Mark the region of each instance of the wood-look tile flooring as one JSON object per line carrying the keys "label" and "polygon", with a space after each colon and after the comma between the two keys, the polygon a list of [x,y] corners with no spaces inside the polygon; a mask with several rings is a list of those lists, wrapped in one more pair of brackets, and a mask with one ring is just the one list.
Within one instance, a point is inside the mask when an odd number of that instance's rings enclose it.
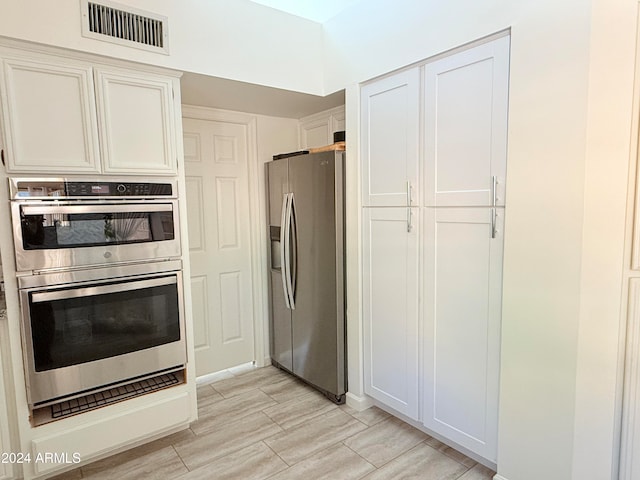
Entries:
{"label": "wood-look tile flooring", "polygon": [[345,405],[337,406],[303,383],[273,367],[267,367],[224,374],[215,382],[198,387],[199,418],[189,429],[96,462],[58,476],[55,480],[94,479],[140,480],[145,479],[208,480],[214,479],[245,480],[325,479],[338,480],[360,479],[491,480],[493,472],[458,452],[375,407],[358,412]]}

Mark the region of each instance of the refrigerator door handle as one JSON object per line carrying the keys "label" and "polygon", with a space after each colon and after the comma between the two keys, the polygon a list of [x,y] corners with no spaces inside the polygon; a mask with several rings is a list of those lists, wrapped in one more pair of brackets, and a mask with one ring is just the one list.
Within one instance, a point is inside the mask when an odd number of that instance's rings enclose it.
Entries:
{"label": "refrigerator door handle", "polygon": [[281,275],[286,308],[290,309],[289,297],[287,287],[287,276],[288,264],[285,260],[286,256],[288,237],[286,230],[286,226],[289,201],[289,193],[283,195],[282,209],[281,212],[280,248],[281,268]]}
{"label": "refrigerator door handle", "polygon": [[296,293],[298,270],[298,223],[296,219],[296,204],[292,192],[291,197],[291,244],[293,247],[292,263],[290,272],[291,280],[291,303],[295,306]]}
{"label": "refrigerator door handle", "polygon": [[291,310],[295,310],[295,303],[293,295],[292,268],[292,256],[291,247],[293,242],[292,229],[292,217],[293,197],[293,193],[287,194],[288,198],[285,229],[285,243],[286,241],[285,255],[283,263],[286,267],[286,295],[288,295],[288,303]]}

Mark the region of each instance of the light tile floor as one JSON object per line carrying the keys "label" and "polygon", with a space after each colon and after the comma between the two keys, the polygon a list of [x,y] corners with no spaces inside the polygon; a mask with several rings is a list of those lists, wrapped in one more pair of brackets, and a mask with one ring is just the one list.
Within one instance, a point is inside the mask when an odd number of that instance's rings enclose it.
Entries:
{"label": "light tile floor", "polygon": [[197,387],[199,418],[189,429],[110,457],[58,476],[55,480],[96,479],[138,480],[145,479],[206,480],[260,480],[313,480],[324,479],[339,480],[360,479],[491,480],[493,472],[453,449],[375,407],[358,412],[345,405],[337,406],[317,392],[293,377],[272,367],[226,374],[215,382]]}

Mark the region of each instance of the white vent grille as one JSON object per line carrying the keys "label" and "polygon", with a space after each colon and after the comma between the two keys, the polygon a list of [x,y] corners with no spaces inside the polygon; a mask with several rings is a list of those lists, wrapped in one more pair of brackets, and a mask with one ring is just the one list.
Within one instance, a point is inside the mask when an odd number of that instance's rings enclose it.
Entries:
{"label": "white vent grille", "polygon": [[89,37],[120,44],[168,54],[168,45],[167,18],[162,16],[120,5],[104,0],[99,3],[86,0],[82,0],[83,26],[83,35]]}

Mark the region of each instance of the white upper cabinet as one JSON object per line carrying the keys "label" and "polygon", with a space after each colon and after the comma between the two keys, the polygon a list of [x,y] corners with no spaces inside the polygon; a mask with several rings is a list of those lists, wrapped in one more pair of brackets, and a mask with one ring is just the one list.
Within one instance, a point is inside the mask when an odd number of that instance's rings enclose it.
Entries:
{"label": "white upper cabinet", "polygon": [[365,393],[412,419],[419,419],[419,367],[418,354],[419,338],[418,301],[418,219],[417,208],[364,208],[363,213],[363,281],[364,383]]}
{"label": "white upper cabinet", "polygon": [[507,129],[509,62],[509,37],[502,37],[492,41],[429,63],[424,66],[424,150],[425,159],[424,186],[426,206],[504,206],[507,147]]}
{"label": "white upper cabinet", "polygon": [[108,173],[124,173],[157,174],[172,173],[176,171],[175,123],[173,103],[172,79],[139,73],[98,69],[96,73],[97,100],[101,139],[101,148],[104,171]]}
{"label": "white upper cabinet", "polygon": [[420,70],[416,67],[365,85],[361,90],[361,122],[362,206],[397,206],[418,205],[419,199],[418,171],[420,103]]}
{"label": "white upper cabinet", "polygon": [[97,67],[85,61],[11,50],[0,52],[2,67],[0,85],[6,146],[2,146],[7,170],[12,173],[19,172],[45,174],[55,173],[76,174],[96,172],[120,174],[175,174],[177,170],[176,135],[176,108],[173,93],[179,84],[177,78],[121,68]]}
{"label": "white upper cabinet", "polygon": [[502,268],[504,208],[424,208],[424,293],[423,312],[424,334],[424,379],[423,422],[426,427],[493,462],[496,461],[497,445],[501,312]]}
{"label": "white upper cabinet", "polygon": [[334,143],[334,131],[345,131],[345,107],[341,106],[301,118],[299,126],[300,146],[303,149],[322,147]]}
{"label": "white upper cabinet", "polygon": [[91,66],[73,64],[69,62],[36,61],[8,58],[3,60],[2,91],[3,114],[6,136],[6,146],[5,157],[8,171],[37,172],[99,172],[98,138],[93,85]]}

